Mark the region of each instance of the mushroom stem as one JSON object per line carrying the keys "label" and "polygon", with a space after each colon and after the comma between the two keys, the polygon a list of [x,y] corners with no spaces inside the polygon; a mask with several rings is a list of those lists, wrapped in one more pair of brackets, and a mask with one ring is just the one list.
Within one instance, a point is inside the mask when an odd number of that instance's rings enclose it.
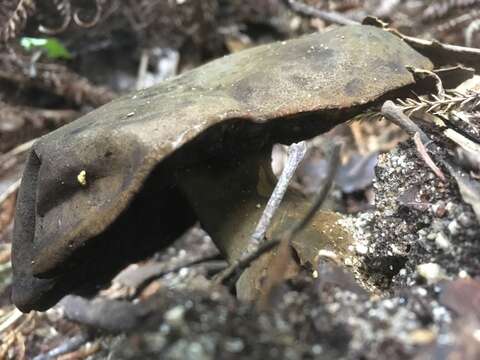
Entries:
{"label": "mushroom stem", "polygon": [[[271,168],[271,148],[241,157],[233,157],[228,161],[217,161],[213,159],[179,170],[176,177],[180,187],[188,199],[202,226],[210,235],[229,263],[235,263],[248,249],[257,224],[274,189],[276,180]],[[319,250],[326,249],[336,252],[340,257],[345,253],[350,242],[348,234],[337,222],[341,215],[330,212],[319,211],[314,217],[310,225],[294,240],[293,245],[301,264],[309,263],[313,267]],[[310,207],[310,202],[297,192],[288,189],[273,218],[266,234],[266,240],[280,237],[286,230],[290,229],[304,217]],[[243,286],[237,286],[238,296],[244,299],[253,300],[261,293],[261,278],[276,252],[274,248],[255,262],[242,276],[239,281]],[[298,260],[292,258],[287,260],[287,278],[298,272]]]}

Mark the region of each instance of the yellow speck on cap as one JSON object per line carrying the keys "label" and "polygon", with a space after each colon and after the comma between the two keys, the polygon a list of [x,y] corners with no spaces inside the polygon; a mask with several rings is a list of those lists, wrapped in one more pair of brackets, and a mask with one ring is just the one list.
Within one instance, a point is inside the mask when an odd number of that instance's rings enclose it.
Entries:
{"label": "yellow speck on cap", "polygon": [[85,186],[87,185],[86,172],[85,170],[81,170],[79,174],[77,176],[77,180],[81,186]]}

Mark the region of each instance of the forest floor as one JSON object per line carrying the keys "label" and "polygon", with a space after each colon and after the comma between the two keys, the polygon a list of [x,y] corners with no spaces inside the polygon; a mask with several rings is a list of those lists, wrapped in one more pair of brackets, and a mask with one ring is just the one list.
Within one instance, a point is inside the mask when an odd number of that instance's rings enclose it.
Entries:
{"label": "forest floor", "polygon": [[[227,266],[209,236],[198,223],[170,247],[146,260],[127,267],[91,299],[72,296],[45,312],[20,313],[11,302],[12,274],[11,256],[16,197],[31,141],[74,120],[121,95],[154,85],[219,57],[255,46],[326,30],[349,21],[361,22],[367,15],[378,17],[405,35],[473,48],[480,48],[480,1],[311,0],[299,1],[264,0],[140,1],[99,0],[85,1],[12,1],[0,5],[0,23],[11,24],[0,31],[4,43],[0,49],[0,359],[272,359],[480,359],[480,78],[476,75],[450,92],[447,99],[417,98],[412,103],[398,103],[420,126],[432,143],[424,144],[403,128],[380,116],[349,122],[308,141],[308,150],[290,185],[309,199],[317,193],[325,177],[329,159],[325,144],[340,142],[344,144],[334,185],[321,210],[342,214],[338,224],[351,234],[344,254],[320,250],[312,267],[302,268],[296,276],[280,283],[269,293],[268,306],[239,301],[232,290],[214,281],[214,275]],[[279,177],[287,160],[287,146],[275,145],[272,155],[272,171]],[[434,127],[443,120],[445,127]]]}

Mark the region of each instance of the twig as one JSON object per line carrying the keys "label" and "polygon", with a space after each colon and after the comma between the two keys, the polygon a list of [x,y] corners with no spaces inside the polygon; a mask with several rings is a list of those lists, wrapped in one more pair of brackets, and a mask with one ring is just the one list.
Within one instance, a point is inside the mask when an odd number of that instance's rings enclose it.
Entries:
{"label": "twig", "polygon": [[259,258],[260,256],[269,251],[275,247],[279,245],[280,241],[278,239],[274,239],[260,244],[258,246],[254,251],[244,252],[238,260],[237,260],[217,277],[216,282],[224,285],[230,288],[234,285],[244,270],[248,268],[252,262]]}
{"label": "twig", "polygon": [[27,151],[31,148],[33,144],[39,138],[36,138],[21,144],[17,146],[8,152],[0,156],[0,165],[2,165],[6,159],[19,155]]}
{"label": "twig", "polygon": [[330,158],[326,174],[326,177],[323,182],[322,187],[319,192],[316,196],[312,205],[310,209],[303,219],[299,223],[292,227],[285,237],[289,243],[308,225],[315,215],[325,200],[332,185],[340,162],[340,156],[341,144],[337,143],[333,145],[329,158]]}
{"label": "twig", "polygon": [[415,133],[419,133],[421,139],[424,144],[429,144],[430,140],[420,127],[413,122],[407,115],[403,113],[402,108],[396,105],[390,100],[384,103],[381,109],[382,115],[388,120],[394,123],[406,132],[409,136],[414,137]]}
{"label": "twig", "polygon": [[297,224],[284,234],[280,242],[278,252],[269,267],[264,284],[262,294],[259,299],[257,304],[260,309],[266,309],[270,301],[272,290],[281,282],[285,279],[285,275],[288,269],[288,261],[291,254],[291,244],[293,240],[311,221],[325,200],[328,193],[333,183],[340,161],[340,153],[341,145],[337,143],[332,148],[329,158],[330,158],[325,179],[322,186],[311,207],[303,219]]}
{"label": "twig", "polygon": [[444,182],[446,182],[446,179],[443,173],[433,161],[429,155],[425,146],[421,140],[420,137],[419,133],[417,131],[413,137],[414,142],[416,146],[418,152],[425,162],[435,174],[438,177]]}
{"label": "twig", "polygon": [[2,205],[4,201],[8,199],[8,197],[17,191],[20,186],[21,182],[21,178],[13,183],[2,193],[0,193],[0,206]]}
{"label": "twig", "polygon": [[68,295],[60,301],[58,305],[63,312],[66,319],[94,328],[112,332],[130,331],[139,325],[140,322],[145,321],[142,305],[124,300],[116,300],[99,298],[94,300],[90,300],[76,295]]}
{"label": "twig", "polygon": [[252,250],[254,250],[264,238],[272,219],[280,204],[284,196],[290,182],[298,166],[305,156],[307,149],[307,144],[303,141],[292,145],[288,149],[288,157],[284,168],[272,193],[253,234],[250,246],[253,246]]}
{"label": "twig", "polygon": [[318,18],[328,22],[337,24],[342,25],[359,25],[360,23],[354,20],[349,19],[342,15],[336,12],[328,11],[321,10],[314,7],[295,0],[284,0],[287,6],[294,12],[304,16]]}
{"label": "twig", "polygon": [[377,9],[375,9],[375,16],[382,18],[390,17],[391,15],[396,9],[400,2],[400,0],[383,0],[385,1],[381,1]]}
{"label": "twig", "polygon": [[473,67],[478,71],[480,68],[479,60],[480,56],[480,49],[476,48],[460,46],[456,45],[444,44],[434,40],[426,40],[408,36],[400,35],[400,37],[416,50],[425,56],[437,59],[442,59],[442,65],[450,63],[460,63],[466,66]]}
{"label": "twig", "polygon": [[[35,312],[31,312],[31,313],[25,316],[20,316],[22,319],[21,323],[17,325],[13,328],[10,331],[6,332],[2,330],[0,340],[1,338],[0,347],[0,359],[6,359],[8,355],[6,355],[14,342],[18,341],[18,338],[25,327],[29,326],[30,329],[35,317]],[[15,323],[18,319],[17,316],[18,315],[14,314],[9,315],[16,318]],[[17,309],[15,312],[19,312]],[[4,327],[1,328],[5,329]]]}
{"label": "twig", "polygon": [[26,314],[21,312],[17,309],[15,308],[6,318],[0,325],[0,334],[4,332],[5,331],[17,321]]}
{"label": "twig", "polygon": [[[477,18],[470,23],[464,31],[465,37],[465,44],[469,47],[471,47],[473,43],[474,37],[474,35],[480,31],[480,19]],[[477,16],[480,15],[480,11],[479,10]]]}
{"label": "twig", "polygon": [[216,254],[206,257],[198,258],[182,264],[173,267],[147,277],[137,286],[134,293],[131,298],[137,298],[144,291],[146,287],[154,281],[161,278],[166,275],[172,273],[177,272],[184,268],[190,267],[196,265],[210,261],[218,260],[220,255]]}
{"label": "twig", "polygon": [[405,114],[402,112],[402,108],[396,105],[391,101],[386,101],[383,105],[381,111],[383,116],[397,125],[409,134],[413,139],[419,154],[426,164],[442,181],[446,181],[444,174],[435,164],[428,153],[426,148],[431,142],[427,135]]}
{"label": "twig", "polygon": [[266,248],[262,243],[271,221],[283,198],[290,182],[298,166],[303,159],[307,149],[306,143],[303,141],[291,145],[288,150],[288,157],[284,168],[265,208],[254,232],[252,235],[250,243],[240,256],[240,258],[235,261],[217,278],[217,282],[226,285],[233,285],[240,274],[244,270],[255,260],[265,252],[271,249],[275,244],[266,243]]}
{"label": "twig", "polygon": [[423,69],[415,68],[408,66],[407,65],[407,69],[414,75],[415,79],[419,79],[430,78],[434,80],[435,84],[436,91],[436,95],[435,95],[438,100],[444,100],[446,96],[445,89],[444,89],[442,81],[438,74],[432,71]]}
{"label": "twig", "polygon": [[462,197],[463,201],[469,204],[474,212],[479,223],[480,221],[480,182],[473,179],[465,172],[463,170],[446,159],[442,159],[442,163],[450,174],[456,181]]}
{"label": "twig", "polygon": [[142,89],[146,87],[146,80],[147,70],[149,62],[149,55],[147,51],[143,49],[138,67],[137,77],[136,88],[138,90]]}
{"label": "twig", "polygon": [[71,338],[67,340],[58,346],[52,349],[45,354],[41,354],[33,358],[33,360],[53,360],[60,356],[71,352],[76,350],[86,343],[90,339],[87,335],[82,333]]}

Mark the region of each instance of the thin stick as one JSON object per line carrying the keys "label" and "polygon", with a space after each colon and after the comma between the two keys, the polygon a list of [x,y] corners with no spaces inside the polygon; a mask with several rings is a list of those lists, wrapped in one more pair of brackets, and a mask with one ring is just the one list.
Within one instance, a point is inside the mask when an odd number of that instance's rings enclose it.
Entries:
{"label": "thin stick", "polygon": [[0,168],[4,167],[4,166],[10,159],[14,157],[22,154],[30,150],[35,141],[39,139],[37,138],[34,139],[29,141],[21,144],[4,154],[0,154]]}
{"label": "thin stick", "polygon": [[414,142],[416,146],[418,152],[427,165],[435,174],[438,177],[444,182],[446,182],[446,180],[445,176],[438,166],[435,164],[428,153],[426,148],[422,141],[421,141],[419,133],[416,133],[413,137]]}
{"label": "thin stick", "polygon": [[14,308],[7,316],[2,319],[2,323],[0,325],[0,333],[2,333],[5,331],[16,322],[25,315],[25,314],[19,311],[18,309]]}
{"label": "thin stick", "polygon": [[288,149],[288,157],[284,168],[273,191],[265,208],[254,232],[252,238],[250,245],[256,248],[264,238],[272,219],[278,208],[284,196],[290,182],[296,170],[306,154],[307,148],[307,144],[303,141],[292,145]]}
{"label": "thin stick", "polygon": [[138,68],[137,80],[136,87],[137,90],[143,89],[145,86],[145,79],[146,77],[149,60],[149,56],[148,51],[144,50],[141,55],[140,62]]}
{"label": "thin stick", "polygon": [[236,260],[233,264],[223,271],[219,277],[217,278],[216,283],[220,283],[226,286],[230,287],[234,285],[240,276],[250,265],[254,261],[260,257],[260,256],[274,248],[280,244],[280,242],[277,238],[260,244],[258,246],[255,250],[251,251],[245,251],[238,260]]}
{"label": "thin stick", "polygon": [[349,19],[342,15],[336,12],[328,11],[321,10],[314,7],[295,0],[284,0],[287,6],[294,12],[304,16],[318,18],[331,23],[342,25],[359,25],[360,23],[354,20]]}
{"label": "thin stick", "polygon": [[45,354],[41,354],[32,359],[34,360],[50,360],[57,359],[59,356],[70,353],[78,349],[89,341],[89,336],[83,333],[80,334],[66,340],[58,346],[50,350]]}
{"label": "thin stick", "polygon": [[335,178],[336,173],[340,162],[340,156],[341,144],[337,143],[333,145],[329,158],[330,158],[327,171],[326,177],[323,183],[322,187],[319,192],[316,196],[314,201],[310,209],[303,219],[290,230],[285,237],[289,243],[308,225],[315,215],[325,200],[329,192]]}
{"label": "thin stick", "polygon": [[240,258],[233,262],[217,279],[217,283],[228,284],[233,284],[239,276],[250,264],[264,253],[269,250],[274,246],[276,246],[276,242],[270,243],[262,244],[266,233],[277,210],[284,196],[290,182],[298,166],[306,154],[307,146],[303,140],[302,142],[291,144],[288,150],[288,157],[284,168],[271,195],[248,245],[244,252],[240,256]]}
{"label": "thin stick", "polygon": [[430,140],[420,127],[411,120],[407,115],[403,113],[402,108],[396,105],[390,100],[384,103],[381,109],[381,112],[384,117],[398,126],[406,132],[409,136],[414,137],[415,133],[419,133],[420,138],[424,144],[429,144]]}
{"label": "thin stick", "polygon": [[168,274],[172,273],[177,272],[183,269],[211,261],[219,259],[219,254],[194,259],[190,261],[159,272],[148,277],[143,280],[136,288],[134,293],[130,298],[135,298],[139,297],[141,293],[145,290],[146,287],[152,283],[152,282],[161,278]]}
{"label": "thin stick", "polygon": [[272,290],[285,279],[285,275],[287,271],[288,266],[286,266],[291,255],[291,244],[293,240],[311,221],[325,200],[333,183],[340,161],[340,155],[341,145],[337,143],[333,147],[329,156],[330,160],[328,165],[326,177],[321,188],[314,201],[311,207],[303,219],[290,230],[285,233],[281,240],[277,254],[268,268],[266,278],[264,282],[262,294],[258,300],[257,305],[259,309],[266,309],[270,301]]}
{"label": "thin stick", "polygon": [[8,199],[9,196],[16,192],[19,188],[21,183],[21,178],[13,183],[2,193],[0,193],[0,206],[2,205],[4,201]]}
{"label": "thin stick", "polygon": [[419,126],[412,121],[407,115],[403,113],[401,107],[397,106],[391,101],[386,101],[381,108],[381,112],[384,117],[397,125],[409,134],[413,139],[416,145],[417,151],[426,164],[442,181],[446,181],[445,177],[441,170],[434,163],[427,151],[427,147],[431,142],[427,135],[421,130]]}

